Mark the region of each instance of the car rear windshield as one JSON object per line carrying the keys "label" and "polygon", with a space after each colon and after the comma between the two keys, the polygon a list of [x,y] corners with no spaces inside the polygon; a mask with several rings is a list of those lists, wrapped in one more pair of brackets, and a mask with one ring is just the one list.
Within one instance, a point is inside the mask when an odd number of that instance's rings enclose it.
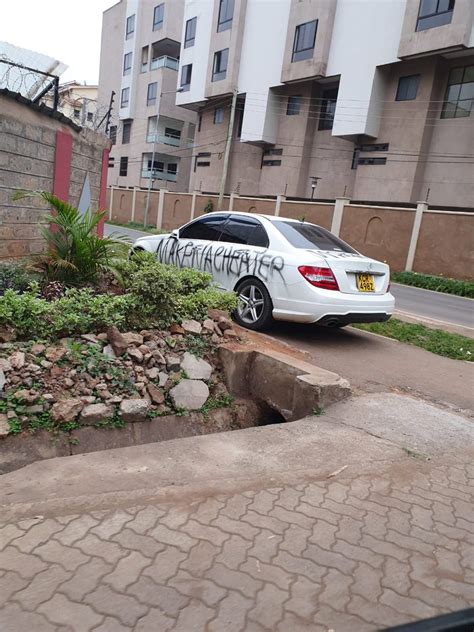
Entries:
{"label": "car rear windshield", "polygon": [[357,251],[324,228],[312,224],[301,222],[274,221],[273,224],[283,235],[293,247],[301,249],[315,249],[325,251],[333,251],[357,254]]}

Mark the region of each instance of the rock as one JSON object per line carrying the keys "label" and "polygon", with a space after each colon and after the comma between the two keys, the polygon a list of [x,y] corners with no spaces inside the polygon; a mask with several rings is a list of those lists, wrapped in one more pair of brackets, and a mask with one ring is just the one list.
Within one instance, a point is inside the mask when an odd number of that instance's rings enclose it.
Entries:
{"label": "rock", "polygon": [[41,364],[42,367],[46,369],[50,369],[53,365],[53,363],[47,360],[42,360],[40,364]]}
{"label": "rock", "polygon": [[177,324],[173,324],[170,328],[170,333],[173,334],[184,334],[185,332],[184,328],[181,325]]}
{"label": "rock", "polygon": [[103,349],[103,355],[111,359],[115,359],[117,357],[111,344],[107,344]]}
{"label": "rock", "polygon": [[8,360],[4,358],[0,358],[0,369],[4,371],[5,372],[7,372],[12,370],[12,366],[9,360]]}
{"label": "rock", "polygon": [[148,354],[150,354],[150,349],[147,345],[143,344],[138,347],[138,350],[145,356]]}
{"label": "rock", "polygon": [[98,343],[98,339],[96,335],[92,334],[85,334],[81,335],[81,337],[82,339],[92,343],[96,344]]}
{"label": "rock", "polygon": [[104,400],[110,401],[111,400],[113,396],[110,392],[109,390],[105,389],[100,392],[99,397]]}
{"label": "rock", "polygon": [[181,325],[183,329],[186,333],[196,334],[200,334],[202,330],[202,324],[195,320],[189,319],[190,320],[186,320],[182,321]]}
{"label": "rock", "polygon": [[162,353],[158,350],[154,351],[152,353],[153,358],[160,364],[166,364],[166,360]]}
{"label": "rock", "polygon": [[19,401],[27,403],[32,403],[36,401],[38,397],[38,393],[25,389],[21,389],[23,390],[19,390],[14,393],[14,397]]}
{"label": "rock", "polygon": [[164,387],[168,381],[169,377],[169,375],[168,374],[164,372],[160,372],[158,376],[159,381],[159,385],[160,387]]}
{"label": "rock", "polygon": [[217,334],[213,334],[211,337],[211,342],[214,344],[219,344],[221,343],[221,339],[220,338]]}
{"label": "rock", "polygon": [[152,340],[147,340],[146,343],[146,345],[150,351],[155,351],[158,347],[156,341]]}
{"label": "rock", "polygon": [[77,417],[82,410],[84,405],[81,399],[70,398],[56,402],[52,407],[51,412],[51,417],[56,423],[72,421]]}
{"label": "rock", "polygon": [[21,351],[16,351],[10,356],[9,360],[10,364],[13,369],[20,369],[24,366],[25,362],[25,353]]}
{"label": "rock", "polygon": [[146,374],[148,378],[153,380],[158,378],[159,374],[159,369],[155,367],[152,368],[148,369],[147,368]]}
{"label": "rock", "polygon": [[213,320],[209,319],[204,320],[204,321],[202,325],[203,329],[203,333],[214,333],[215,328],[215,324]]}
{"label": "rock", "polygon": [[45,410],[44,409],[43,405],[39,404],[35,404],[37,405],[34,405],[26,407],[26,413],[31,414],[39,414],[43,412]]}
{"label": "rock", "polygon": [[50,402],[55,401],[55,397],[53,394],[49,393],[44,393],[42,397],[46,402]]}
{"label": "rock", "polygon": [[41,368],[40,366],[33,363],[26,365],[25,370],[27,370],[31,372],[32,373],[36,373],[41,372]]}
{"label": "rock", "polygon": [[70,388],[74,386],[74,381],[72,379],[68,378],[67,377],[64,381],[64,385],[68,388]]}
{"label": "rock", "polygon": [[101,382],[97,383],[96,386],[95,386],[97,390],[103,390],[107,389],[107,384],[104,382]]}
{"label": "rock", "polygon": [[96,398],[92,395],[81,396],[81,400],[83,403],[88,405],[93,404],[96,402]]}
{"label": "rock", "polygon": [[181,360],[178,356],[169,354],[171,355],[166,355],[166,364],[168,371],[175,372],[179,371],[181,367]]}
{"label": "rock", "polygon": [[229,392],[227,387],[223,382],[219,382],[214,386],[213,391],[213,396],[216,397],[229,396]]}
{"label": "rock", "polygon": [[14,341],[16,338],[16,333],[14,329],[10,327],[3,327],[0,331],[0,342],[6,343]]}
{"label": "rock", "polygon": [[85,425],[93,425],[102,421],[112,419],[114,411],[112,406],[101,403],[96,404],[92,404],[85,406],[81,413],[80,418],[80,422]]}
{"label": "rock", "polygon": [[4,387],[6,383],[6,379],[4,371],[0,368],[0,392],[2,392]]}
{"label": "rock", "polygon": [[136,381],[135,386],[136,390],[141,391],[143,390],[145,386],[145,382],[141,381],[137,382]]}
{"label": "rock", "polygon": [[147,386],[147,390],[153,403],[158,405],[163,403],[165,399],[163,392],[157,387],[153,384],[148,384]]}
{"label": "rock", "polygon": [[231,321],[227,318],[223,316],[222,316],[218,318],[217,324],[220,330],[224,332],[229,329],[233,327],[232,321]]}
{"label": "rock", "polygon": [[10,430],[10,428],[7,415],[2,413],[0,413],[0,439],[3,438],[9,434]]}
{"label": "rock", "polygon": [[55,363],[64,357],[67,353],[67,349],[64,347],[48,347],[44,353],[46,359],[51,362]]}
{"label": "rock", "polygon": [[224,331],[224,337],[229,338],[238,338],[238,335],[236,331],[232,329],[227,329],[225,330]]}
{"label": "rock", "polygon": [[153,338],[155,334],[154,333],[153,331],[147,330],[142,330],[139,332],[141,336],[142,335],[144,340],[149,340]]}
{"label": "rock", "polygon": [[40,355],[45,351],[46,347],[45,345],[36,343],[37,344],[33,344],[31,348],[31,353],[36,356]]}
{"label": "rock", "polygon": [[150,405],[148,401],[144,399],[126,399],[121,402],[119,412],[122,419],[126,422],[136,422],[145,421]]}
{"label": "rock", "polygon": [[133,361],[141,363],[144,360],[142,352],[137,348],[135,347],[129,347],[127,351],[127,352],[129,356]]}
{"label": "rock", "polygon": [[56,379],[62,376],[64,372],[64,370],[62,367],[53,365],[50,371],[50,374],[52,378]]}
{"label": "rock", "polygon": [[176,338],[170,337],[172,336],[168,336],[165,338],[165,342],[170,348],[174,348],[175,347],[177,342]]}
{"label": "rock", "polygon": [[209,388],[203,381],[184,379],[176,386],[169,391],[171,399],[175,407],[179,409],[194,410],[200,409],[205,403],[209,395]]}
{"label": "rock", "polygon": [[123,355],[127,349],[128,345],[124,337],[120,332],[115,326],[110,326],[107,330],[107,337],[110,344],[113,350],[117,357]]}
{"label": "rock", "polygon": [[124,338],[127,344],[127,346],[131,346],[134,345],[138,346],[142,345],[144,340],[142,335],[134,332],[123,333],[123,338]]}
{"label": "rock", "polygon": [[181,364],[181,369],[185,371],[189,379],[198,380],[208,380],[212,374],[213,368],[210,364],[202,359],[195,356],[188,352],[185,352]]}
{"label": "rock", "polygon": [[101,341],[106,341],[108,340],[108,336],[107,333],[101,333],[97,334],[97,339]]}

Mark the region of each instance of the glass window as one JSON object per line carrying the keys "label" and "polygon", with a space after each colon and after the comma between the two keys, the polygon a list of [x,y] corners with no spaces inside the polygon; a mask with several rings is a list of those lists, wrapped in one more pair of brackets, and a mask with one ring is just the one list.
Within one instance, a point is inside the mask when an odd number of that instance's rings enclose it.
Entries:
{"label": "glass window", "polygon": [[318,20],[314,20],[300,25],[296,27],[293,49],[292,62],[299,61],[312,58],[314,50]]}
{"label": "glass window", "polygon": [[115,160],[115,158],[113,157],[109,157],[108,162],[108,168],[114,168]]}
{"label": "glass window", "polygon": [[131,38],[132,37],[135,30],[135,15],[132,15],[127,18],[126,23],[126,36],[125,36],[127,40]]}
{"label": "glass window", "polygon": [[441,114],[441,118],[457,118],[470,116],[472,105],[474,98],[474,65],[451,69],[449,74],[445,100]]}
{"label": "glass window", "polygon": [[176,139],[180,139],[181,137],[181,131],[173,128],[165,127],[165,136],[171,138]]}
{"label": "glass window", "polygon": [[294,222],[276,221],[272,223],[279,230],[293,247],[303,249],[313,249],[327,251],[336,251],[350,253],[358,253],[347,244],[324,228],[312,224],[301,222]]}
{"label": "glass window", "polygon": [[217,81],[225,79],[227,70],[228,58],[229,52],[229,48],[218,51],[214,53],[214,59],[212,81]]}
{"label": "glass window", "polygon": [[79,118],[80,116],[80,109],[75,108],[73,111],[73,114],[75,118]]}
{"label": "glass window", "polygon": [[219,124],[223,123],[224,119],[224,109],[223,107],[219,107],[214,109],[214,124]]}
{"label": "glass window", "polygon": [[177,163],[168,163],[167,168],[167,172],[170,174],[177,175]]}
{"label": "glass window", "polygon": [[120,160],[120,166],[119,175],[122,176],[127,176],[128,170],[128,157],[121,157]]}
{"label": "glass window", "polygon": [[192,74],[192,64],[189,64],[182,67],[180,88],[181,87],[183,91],[189,91],[191,82]]}
{"label": "glass window", "polygon": [[130,74],[132,66],[132,54],[131,52],[124,54],[123,63],[123,74],[124,76]]}
{"label": "glass window", "polygon": [[322,95],[320,115],[319,119],[318,130],[330,130],[333,128],[337,99],[338,89],[336,88],[323,90]]}
{"label": "glass window", "polygon": [[219,5],[219,11],[217,31],[220,32],[231,28],[232,24],[234,8],[234,0],[220,0]]}
{"label": "glass window", "polygon": [[224,226],[220,240],[226,242],[255,246],[268,247],[269,243],[268,237],[266,232],[260,221],[242,216],[235,215],[230,217],[228,221]]}
{"label": "glass window", "polygon": [[185,30],[184,48],[186,48],[194,46],[195,40],[197,20],[197,17],[187,20]]}
{"label": "glass window", "polygon": [[122,136],[122,144],[127,144],[130,142],[131,130],[132,122],[130,121],[126,121],[123,123]]}
{"label": "glass window", "polygon": [[93,114],[92,112],[88,112],[87,115],[87,121],[92,122],[93,120]]}
{"label": "glass window", "polygon": [[116,143],[117,135],[117,127],[118,126],[114,125],[110,127],[109,136],[110,139],[113,145],[117,144]]}
{"label": "glass window", "polygon": [[148,84],[147,95],[147,106],[153,105],[156,104],[157,94],[157,84],[158,83],[154,82]]}
{"label": "glass window", "polygon": [[224,223],[228,216],[229,215],[222,215],[212,214],[200,219],[180,230],[179,237],[183,239],[199,239],[213,241],[218,241],[220,237]]}
{"label": "glass window", "polygon": [[164,10],[165,6],[164,3],[162,3],[154,8],[153,19],[153,31],[155,31],[161,29],[163,25],[164,15]]}
{"label": "glass window", "polygon": [[301,96],[289,96],[288,98],[286,114],[289,115],[297,115],[300,113],[301,103]]}
{"label": "glass window", "polygon": [[400,77],[399,79],[396,97],[396,101],[412,100],[416,99],[417,91],[420,79],[420,75],[413,75],[409,76]]}
{"label": "glass window", "polygon": [[419,10],[416,28],[416,31],[421,31],[437,27],[451,23],[455,2],[455,0],[420,0]]}
{"label": "glass window", "polygon": [[130,89],[128,86],[127,88],[123,88],[121,92],[121,108],[126,107],[129,105],[129,101]]}
{"label": "glass window", "polygon": [[150,46],[145,46],[142,48],[141,57],[141,71],[142,73],[147,71],[148,67],[149,47]]}

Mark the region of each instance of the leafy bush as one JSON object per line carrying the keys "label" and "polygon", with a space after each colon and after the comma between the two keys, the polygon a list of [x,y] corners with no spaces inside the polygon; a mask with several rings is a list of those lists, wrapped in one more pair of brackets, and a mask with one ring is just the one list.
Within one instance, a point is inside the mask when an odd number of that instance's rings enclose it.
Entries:
{"label": "leafy bush", "polygon": [[48,215],[44,218],[49,224],[40,230],[46,242],[46,250],[34,258],[33,268],[39,272],[48,280],[55,280],[77,285],[97,282],[100,273],[113,270],[117,259],[126,257],[128,248],[126,242],[122,239],[110,237],[106,238],[99,238],[96,233],[97,227],[105,213],[88,211],[83,215],[75,208],[47,192],[42,192],[20,192],[15,195],[14,199],[20,199],[24,197],[39,197],[49,204],[56,212],[52,215]]}
{"label": "leafy bush", "polygon": [[392,281],[398,283],[404,284],[431,290],[465,297],[474,298],[474,282],[454,279],[431,275],[421,274],[414,272],[394,272],[392,275]]}
{"label": "leafy bush", "polygon": [[213,212],[214,208],[214,205],[211,199],[209,199],[203,209],[203,213],[209,213]]}
{"label": "leafy bush", "polygon": [[22,293],[27,289],[31,282],[35,280],[37,275],[35,275],[27,270],[21,263],[4,263],[0,265],[0,296],[2,296],[7,289],[12,289]]}

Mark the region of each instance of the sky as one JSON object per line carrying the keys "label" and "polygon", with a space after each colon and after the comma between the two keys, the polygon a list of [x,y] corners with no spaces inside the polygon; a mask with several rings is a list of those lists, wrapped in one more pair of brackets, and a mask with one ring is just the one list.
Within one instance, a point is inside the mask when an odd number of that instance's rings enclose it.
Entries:
{"label": "sky", "polygon": [[12,44],[51,56],[70,66],[61,77],[61,82],[73,80],[94,84],[98,82],[102,20],[102,12],[115,4],[117,0],[81,0],[77,1],[67,0],[0,0],[0,41],[6,41]]}

